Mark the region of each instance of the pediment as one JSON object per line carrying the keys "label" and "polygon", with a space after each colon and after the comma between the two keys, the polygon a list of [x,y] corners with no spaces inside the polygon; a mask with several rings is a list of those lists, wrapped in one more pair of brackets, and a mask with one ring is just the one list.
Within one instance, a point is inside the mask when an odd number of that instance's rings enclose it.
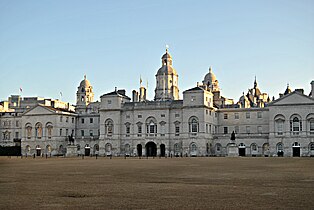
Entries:
{"label": "pediment", "polygon": [[55,113],[54,111],[44,106],[38,105],[34,107],[24,113],[23,115],[27,116],[32,115],[43,115],[48,114],[50,115]]}
{"label": "pediment", "polygon": [[313,104],[314,106],[314,98],[309,97],[305,95],[301,94],[297,92],[294,92],[290,94],[276,100],[270,103],[269,106],[273,106],[294,105],[305,105],[309,104],[309,105]]}

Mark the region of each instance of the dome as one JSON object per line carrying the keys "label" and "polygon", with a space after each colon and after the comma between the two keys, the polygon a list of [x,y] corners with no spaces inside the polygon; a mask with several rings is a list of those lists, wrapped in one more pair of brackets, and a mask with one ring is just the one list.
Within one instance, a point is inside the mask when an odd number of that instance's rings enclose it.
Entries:
{"label": "dome", "polygon": [[203,80],[204,85],[208,85],[207,84],[211,85],[217,80],[215,75],[212,71],[211,66],[209,69],[209,73],[206,74],[204,78],[204,82]]}
{"label": "dome", "polygon": [[166,53],[162,56],[162,60],[167,59],[172,59],[171,55],[169,54],[168,49],[166,49]]}
{"label": "dome", "polygon": [[157,71],[157,75],[170,75],[172,74],[177,75],[177,73],[175,69],[171,66],[163,65],[165,66],[163,66]]}
{"label": "dome", "polygon": [[81,81],[80,86],[81,87],[90,87],[91,86],[90,82],[86,79],[86,75],[84,75],[84,80]]}

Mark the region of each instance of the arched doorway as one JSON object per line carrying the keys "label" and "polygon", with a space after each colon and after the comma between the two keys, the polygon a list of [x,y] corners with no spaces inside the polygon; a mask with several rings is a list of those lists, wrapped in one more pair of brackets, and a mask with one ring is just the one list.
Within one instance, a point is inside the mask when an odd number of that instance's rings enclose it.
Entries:
{"label": "arched doorway", "polygon": [[137,154],[140,158],[142,155],[142,146],[143,145],[139,144],[137,146]]}
{"label": "arched doorway", "polygon": [[165,146],[166,145],[162,144],[160,146],[160,153],[161,157],[165,157]]}
{"label": "arched doorway", "polygon": [[246,156],[246,148],[244,143],[240,143],[239,147],[238,148],[239,152],[239,156]]}
{"label": "arched doorway", "polygon": [[297,142],[295,142],[292,147],[293,153],[293,157],[300,157],[300,144]]}
{"label": "arched doorway", "polygon": [[90,156],[90,147],[87,143],[85,146],[85,156]]}
{"label": "arched doorway", "polygon": [[145,147],[146,147],[146,156],[156,156],[157,152],[157,147],[155,143],[153,142],[148,142]]}
{"label": "arched doorway", "polygon": [[263,155],[266,157],[270,156],[269,155],[269,145],[270,144],[267,143],[263,144],[262,148],[263,150]]}
{"label": "arched doorway", "polygon": [[283,152],[284,147],[283,146],[283,142],[282,144],[281,142],[277,144],[277,153],[278,157],[283,157],[284,155],[284,150]]}

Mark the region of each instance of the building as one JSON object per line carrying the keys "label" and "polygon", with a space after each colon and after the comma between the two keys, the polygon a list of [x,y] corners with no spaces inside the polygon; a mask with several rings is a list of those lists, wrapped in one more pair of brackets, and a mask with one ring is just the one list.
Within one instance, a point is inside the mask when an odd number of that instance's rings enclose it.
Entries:
{"label": "building", "polygon": [[[183,99],[179,99],[179,87],[178,74],[172,64],[173,60],[167,49],[161,60],[161,67],[157,70],[155,94],[154,100],[148,100],[146,96],[146,88],[140,84],[139,91],[133,90],[131,98],[127,95],[125,90],[118,89],[102,95],[99,101],[94,102],[93,87],[86,77],[81,81],[76,93],[77,99],[75,107],[57,100],[38,98],[22,98],[18,96],[10,96],[8,102],[1,102],[0,111],[0,131],[1,135],[0,146],[8,146],[21,145],[21,151],[23,155],[92,155],[117,156],[229,156],[233,144],[237,147],[238,155],[243,156],[314,156],[314,81],[311,82],[311,93],[307,96],[301,88],[291,92],[289,85],[284,93],[276,100],[271,100],[267,93],[263,93],[259,88],[256,78],[252,86],[245,95],[244,91],[237,102],[222,96],[217,79],[211,67],[202,81],[192,88],[183,91]],[[69,140],[73,136],[75,140],[75,146],[69,144]],[[235,140],[231,140],[231,133],[235,133]]]}

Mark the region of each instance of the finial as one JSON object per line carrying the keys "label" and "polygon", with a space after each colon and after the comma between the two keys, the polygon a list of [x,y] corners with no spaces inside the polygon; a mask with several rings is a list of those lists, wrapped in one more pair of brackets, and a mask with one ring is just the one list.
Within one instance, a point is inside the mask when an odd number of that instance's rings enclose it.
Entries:
{"label": "finial", "polygon": [[166,53],[168,53],[169,46],[170,45],[166,44]]}
{"label": "finial", "polygon": [[86,73],[84,76],[84,80],[86,80]]}
{"label": "finial", "polygon": [[209,68],[209,72],[212,72],[212,67],[210,66]]}
{"label": "finial", "polygon": [[142,79],[140,74],[140,87],[142,87]]}

